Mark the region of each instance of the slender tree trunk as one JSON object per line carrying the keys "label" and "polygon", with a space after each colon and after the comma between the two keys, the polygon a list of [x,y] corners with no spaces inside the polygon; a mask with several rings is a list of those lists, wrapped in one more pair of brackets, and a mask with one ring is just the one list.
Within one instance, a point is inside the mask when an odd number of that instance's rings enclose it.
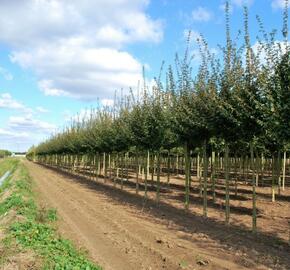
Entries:
{"label": "slender tree trunk", "polygon": [[124,180],[123,182],[124,176],[124,153],[121,153],[121,190],[123,190],[123,188]]}
{"label": "slender tree trunk", "polygon": [[245,183],[245,178],[246,180],[245,175],[245,157],[243,154],[242,159],[242,178]]}
{"label": "slender tree trunk", "polygon": [[160,152],[158,149],[156,157],[156,161],[157,165],[156,163],[157,177],[157,182],[156,197],[157,204],[159,205],[160,199]]}
{"label": "slender tree trunk", "polygon": [[104,178],[104,182],[106,182],[106,174],[105,176],[106,172],[106,168],[105,170],[106,164],[105,166],[106,162],[106,154],[104,151],[103,156],[103,160],[102,169],[103,173],[102,173]]}
{"label": "slender tree trunk", "polygon": [[226,187],[225,204],[225,220],[227,224],[229,223],[230,215],[230,201],[229,184],[229,147],[227,143],[226,142],[225,149],[225,181]]}
{"label": "slender tree trunk", "polygon": [[235,197],[237,197],[238,186],[238,182],[237,177],[238,177],[237,173],[238,175],[237,170],[238,170],[237,167],[237,156],[235,152],[234,161],[234,172],[235,188]]}
{"label": "slender tree trunk", "polygon": [[139,157],[137,152],[136,154],[135,162],[136,164],[136,194],[140,193],[139,192]]}
{"label": "slender tree trunk", "polygon": [[283,156],[283,168],[282,183],[282,189],[284,192],[285,188],[285,181],[286,167],[286,151],[284,151]]}
{"label": "slender tree trunk", "polygon": [[111,154],[108,154],[108,163],[106,169],[107,170],[109,170],[109,179],[113,178],[112,177],[112,173],[111,162]]}
{"label": "slender tree trunk", "polygon": [[185,209],[188,210],[189,206],[189,190],[190,172],[190,152],[189,147],[187,141],[184,146],[185,164]]}
{"label": "slender tree trunk", "polygon": [[261,157],[261,169],[260,167],[261,173],[261,181],[263,188],[264,186],[264,164],[265,166],[264,156],[262,152]]}
{"label": "slender tree trunk", "polygon": [[119,155],[117,154],[118,155],[114,155],[113,158],[113,180],[114,186],[115,188],[119,177]]}
{"label": "slender tree trunk", "polygon": [[95,157],[92,153],[91,155],[90,170],[90,176],[91,180],[94,180],[94,174],[95,168],[94,170],[95,166]]}
{"label": "slender tree trunk", "polygon": [[260,160],[259,156],[256,152],[256,159],[254,159],[254,164],[255,172],[256,178],[255,176],[256,180],[256,186],[257,188],[260,184],[259,181],[259,177],[260,163],[261,163]]}
{"label": "slender tree trunk", "polygon": [[281,169],[281,152],[279,149],[278,154],[278,158],[277,169],[277,173],[278,189],[278,194],[281,195],[281,177],[280,173]]}
{"label": "slender tree trunk", "polygon": [[153,189],[154,185],[154,173],[155,161],[154,163],[155,159],[154,161],[154,155],[152,151],[151,158],[151,186]]}
{"label": "slender tree trunk", "polygon": [[146,160],[145,163],[145,180],[144,178],[145,184],[145,190],[144,195],[146,200],[147,200],[148,194],[147,195],[148,191],[148,185],[147,181],[148,183],[147,179],[148,181],[148,176],[150,173],[150,153],[151,152],[147,151],[147,156],[145,160]]}
{"label": "slender tree trunk", "polygon": [[179,156],[177,153],[176,160],[176,173],[178,177],[179,175]]}
{"label": "slender tree trunk", "polygon": [[168,150],[167,163],[167,187],[169,187],[170,181],[170,150]]}
{"label": "slender tree trunk", "polygon": [[125,159],[125,164],[126,162],[125,166],[126,164],[126,182],[130,181],[129,180],[129,152],[127,152]]}
{"label": "slender tree trunk", "polygon": [[204,173],[203,190],[203,213],[204,217],[207,217],[207,182],[208,166],[207,149],[207,144],[206,140],[205,140],[203,148],[203,152],[204,168]]}
{"label": "slender tree trunk", "polygon": [[272,162],[272,184],[271,188],[272,196],[272,202],[275,202],[275,174],[276,160],[275,155],[273,155]]}
{"label": "slender tree trunk", "polygon": [[250,146],[251,163],[252,177],[252,232],[255,233],[257,229],[257,217],[256,200],[256,185],[254,160],[254,155],[253,144],[251,141]]}
{"label": "slender tree trunk", "polygon": [[199,196],[202,197],[202,189],[203,191],[202,184],[202,176],[201,167],[201,163],[200,154],[198,153],[197,161],[198,165],[197,172],[197,178],[199,185]]}
{"label": "slender tree trunk", "polygon": [[246,181],[248,184],[249,174],[249,167],[248,154],[246,157]]}
{"label": "slender tree trunk", "polygon": [[215,153],[213,150],[212,155],[212,170],[211,174],[212,180],[212,195],[213,203],[217,202],[216,201],[216,192],[215,190],[216,178],[215,172],[216,168],[216,160]]}

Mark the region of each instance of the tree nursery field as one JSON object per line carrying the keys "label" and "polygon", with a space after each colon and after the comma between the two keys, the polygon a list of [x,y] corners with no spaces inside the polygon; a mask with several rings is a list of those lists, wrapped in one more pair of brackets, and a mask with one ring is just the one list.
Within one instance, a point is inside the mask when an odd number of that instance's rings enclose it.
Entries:
{"label": "tree nursery field", "polygon": [[[73,261],[67,259],[66,263],[71,263],[68,268],[61,262],[52,269],[100,269],[88,260],[107,269],[169,269],[210,269],[214,270],[259,269],[290,269],[290,58],[288,35],[288,1],[286,0],[281,19],[281,41],[277,42],[277,31],[267,32],[261,19],[257,16],[258,37],[252,38],[248,8],[244,8],[242,30],[233,35],[231,24],[231,12],[229,2],[225,2],[225,40],[218,55],[212,52],[205,37],[200,35],[197,39],[201,61],[197,74],[193,75],[193,60],[190,47],[194,34],[189,30],[186,49],[183,55],[176,55],[174,64],[166,67],[163,63],[152,85],[147,83],[144,67],[143,82],[136,91],[132,89],[129,95],[116,94],[113,105],[101,106],[88,110],[84,116],[75,117],[63,130],[52,135],[46,140],[30,149],[25,160],[19,161],[33,182],[38,204],[56,210],[60,218],[56,222],[58,232],[73,241],[70,247],[79,259],[77,268],[73,268]],[[74,250],[73,244],[87,250],[86,256]],[[258,49],[253,48],[254,42]]]}

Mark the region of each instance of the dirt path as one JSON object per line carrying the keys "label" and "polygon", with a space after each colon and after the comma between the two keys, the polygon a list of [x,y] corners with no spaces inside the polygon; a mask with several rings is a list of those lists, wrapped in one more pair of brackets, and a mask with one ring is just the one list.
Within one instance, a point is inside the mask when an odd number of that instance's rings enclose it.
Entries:
{"label": "dirt path", "polygon": [[[164,209],[152,209],[150,205],[143,210],[138,206],[137,199],[140,207],[140,197],[117,190],[102,184],[79,179],[74,177],[59,173],[27,161],[23,161],[37,185],[36,189],[40,195],[40,200],[44,203],[56,208],[61,218],[59,225],[60,232],[88,250],[91,258],[108,270],[166,269],[213,269],[217,270],[228,269],[232,270],[241,269],[269,269],[252,261],[245,253],[229,248],[221,242],[195,230],[187,230],[172,218],[166,218]],[[220,231],[216,234],[224,233]]]}

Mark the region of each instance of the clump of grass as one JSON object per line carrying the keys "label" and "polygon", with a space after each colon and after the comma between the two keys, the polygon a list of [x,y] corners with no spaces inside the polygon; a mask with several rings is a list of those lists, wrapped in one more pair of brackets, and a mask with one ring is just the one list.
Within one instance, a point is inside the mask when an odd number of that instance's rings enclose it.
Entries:
{"label": "clump of grass", "polygon": [[0,204],[0,216],[4,214],[11,209],[19,210],[21,209],[22,211],[25,207],[25,204],[22,197],[19,195],[15,193],[13,193],[13,194],[1,203]]}
{"label": "clump of grass", "polygon": [[10,158],[6,158],[8,159],[4,159],[1,163],[0,168],[0,176],[2,176],[5,172],[9,171],[13,172],[17,165],[18,163],[19,165],[19,161],[18,159]]}
{"label": "clump of grass", "polygon": [[38,210],[37,216],[36,217],[36,221],[40,223],[51,222],[57,221],[57,214],[56,209],[51,208],[49,209],[45,208],[47,207],[40,207]]}
{"label": "clump of grass", "polygon": [[22,245],[27,248],[31,248],[39,254],[46,259],[45,262],[44,269],[85,269],[83,270],[92,269],[101,269],[96,267],[85,258],[84,254],[82,254],[74,248],[70,241],[62,239],[61,237],[56,237],[56,233],[54,229],[48,224],[43,224],[30,221],[25,222],[21,222],[15,223],[10,227],[11,235],[16,241]]}

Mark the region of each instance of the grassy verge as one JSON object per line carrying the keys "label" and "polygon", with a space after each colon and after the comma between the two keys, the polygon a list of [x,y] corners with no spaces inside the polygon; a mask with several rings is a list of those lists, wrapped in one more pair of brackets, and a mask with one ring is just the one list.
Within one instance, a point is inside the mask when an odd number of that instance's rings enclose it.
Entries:
{"label": "grassy verge", "polygon": [[[12,221],[7,224],[5,231],[5,236],[2,242],[3,250],[5,250],[4,254],[0,254],[0,266],[4,264],[14,252],[19,252],[19,250],[30,251],[41,261],[41,269],[69,269],[100,270],[101,268],[92,264],[86,257],[85,253],[76,249],[70,241],[64,239],[58,235],[55,226],[55,222],[57,219],[57,212],[53,209],[48,209],[40,208],[36,205],[32,187],[33,183],[25,167],[20,162],[16,160],[14,164],[14,173],[4,182],[0,191],[3,194],[5,190],[11,191],[8,197],[0,201],[0,222],[2,217],[6,216],[9,211],[14,211],[15,215]],[[6,167],[10,167],[6,164],[12,161],[4,161]]]}

